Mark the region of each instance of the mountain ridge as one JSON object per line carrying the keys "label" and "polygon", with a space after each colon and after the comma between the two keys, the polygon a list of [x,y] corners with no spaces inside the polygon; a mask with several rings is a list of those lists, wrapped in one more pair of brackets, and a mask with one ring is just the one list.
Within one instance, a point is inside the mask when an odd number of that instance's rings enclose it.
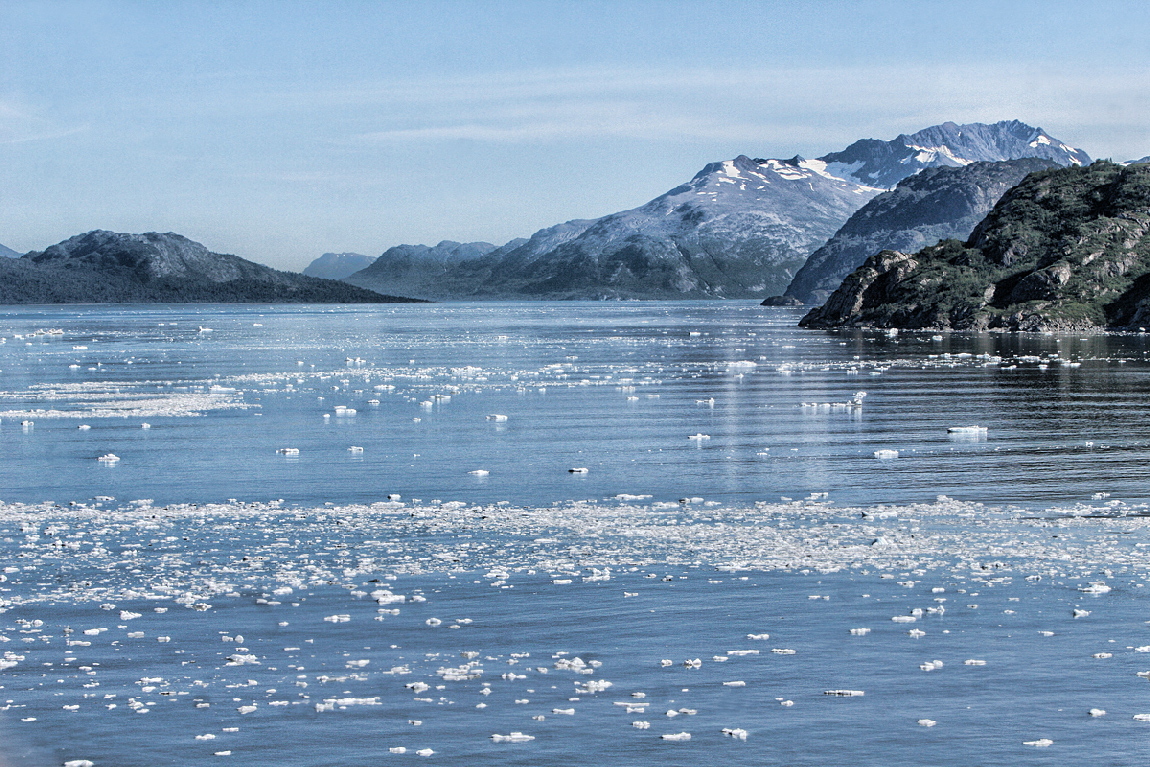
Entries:
{"label": "mountain ridge", "polygon": [[18,259],[0,259],[0,303],[189,303],[194,302],[385,303],[409,300],[380,294],[340,282],[284,272],[232,255],[213,253],[201,244],[174,233],[130,234],[96,230],[69,238],[40,252],[31,252]]}
{"label": "mountain ridge", "polygon": [[517,298],[536,299],[761,298],[782,292],[812,253],[827,242],[858,209],[889,186],[928,167],[957,167],[984,160],[1002,161],[1020,156],[1047,155],[1066,165],[1090,160],[1086,154],[1049,136],[1046,132],[1015,120],[986,125],[945,123],[888,141],[865,139],[818,159],[752,159],[747,155],[708,164],[690,180],[640,206],[588,221],[568,222],[536,232],[526,243],[498,248],[482,256],[447,265],[382,257],[345,280],[360,286],[440,300]]}

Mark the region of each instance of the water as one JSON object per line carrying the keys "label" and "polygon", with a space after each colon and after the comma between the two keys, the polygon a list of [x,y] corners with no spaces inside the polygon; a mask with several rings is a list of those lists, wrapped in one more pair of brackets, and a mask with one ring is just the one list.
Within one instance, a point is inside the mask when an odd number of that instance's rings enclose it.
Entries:
{"label": "water", "polygon": [[[1144,761],[1150,686],[1136,673],[1150,668],[1145,593],[1150,438],[1141,433],[1150,389],[1146,337],[847,333],[798,331],[796,311],[728,303],[468,304],[366,307],[12,307],[0,313],[0,436],[8,459],[0,476],[0,612],[0,765],[215,763],[333,765],[423,758],[465,764],[690,764],[944,763],[1127,764]],[[948,436],[948,426],[988,426],[982,437]],[[535,739],[518,743],[491,740],[514,731]],[[853,698],[823,694],[839,688],[866,692]]]}

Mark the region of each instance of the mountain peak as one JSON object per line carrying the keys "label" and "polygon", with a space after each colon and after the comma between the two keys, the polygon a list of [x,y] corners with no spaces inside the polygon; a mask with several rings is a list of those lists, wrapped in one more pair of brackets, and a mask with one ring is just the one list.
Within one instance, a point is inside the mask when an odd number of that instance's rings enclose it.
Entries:
{"label": "mountain peak", "polygon": [[888,188],[925,168],[943,166],[957,167],[980,161],[1003,161],[1035,157],[1050,160],[1061,166],[1089,164],[1090,158],[1086,153],[1052,137],[1043,130],[1017,120],[1010,120],[989,124],[979,123],[959,124],[949,121],[909,134],[902,134],[888,142],[871,139],[856,141],[844,150],[818,158],[828,164],[828,172],[863,183]]}

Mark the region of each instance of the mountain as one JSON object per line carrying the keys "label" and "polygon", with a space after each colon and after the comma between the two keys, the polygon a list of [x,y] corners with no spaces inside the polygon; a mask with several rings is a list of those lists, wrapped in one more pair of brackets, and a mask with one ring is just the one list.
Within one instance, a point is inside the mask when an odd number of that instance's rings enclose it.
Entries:
{"label": "mountain", "polygon": [[32,252],[18,259],[0,259],[0,303],[206,302],[377,303],[409,300],[379,294],[339,282],[279,271],[235,256],[211,253],[202,245],[177,234],[124,234],[95,230],[64,241],[41,252]]}
{"label": "mountain", "polygon": [[[384,289],[428,299],[452,298],[458,293],[450,284],[458,278],[455,273],[458,267],[466,262],[473,262],[498,250],[494,244],[483,242],[462,243],[445,239],[435,246],[417,245],[400,245],[391,247],[369,265],[345,278],[346,282],[370,289]],[[512,244],[517,246],[525,240],[513,240]],[[475,280],[464,278],[468,284]]]}
{"label": "mountain", "polygon": [[1150,156],[1147,156],[1137,160],[1133,160],[1127,163],[1128,165],[1135,164],[1141,164],[1150,163]]}
{"label": "mountain", "polygon": [[375,257],[354,253],[325,253],[314,260],[302,271],[304,275],[318,278],[340,280],[368,266],[374,261]]}
{"label": "mountain", "polygon": [[964,243],[951,239],[912,255],[887,250],[871,257],[842,283],[825,305],[809,312],[800,324],[807,327],[865,326],[906,328],[983,329],[993,328],[1033,331],[1150,327],[1150,164],[1121,165],[1100,160],[1088,166],[1061,168],[1033,173],[1004,196]]}
{"label": "mountain", "polygon": [[878,195],[853,215],[829,241],[810,256],[785,291],[786,302],[768,298],[766,303],[820,304],[869,256],[884,250],[914,252],[945,239],[953,238],[965,240],[1006,191],[1021,181],[1028,173],[1055,166],[1052,160],[1029,158],[1000,162],[977,162],[961,166],[937,166],[901,180],[894,190]]}
{"label": "mountain", "polygon": [[988,124],[976,123],[961,125],[949,122],[927,128],[909,135],[903,134],[887,142],[871,139],[858,140],[842,151],[818,158],[827,164],[829,173],[865,184],[888,188],[928,167],[948,166],[955,167],[981,161],[1000,161],[1035,157],[1050,160],[1061,166],[1089,164],[1090,159],[1086,153],[1049,136],[1045,131],[1015,120]]}
{"label": "mountain", "polygon": [[19,258],[21,254],[1,244],[0,245],[0,257]]}
{"label": "mountain", "polygon": [[484,255],[449,263],[435,263],[411,256],[383,259],[346,279],[351,283],[382,291],[442,299],[528,298],[533,299],[756,298],[780,294],[809,256],[841,228],[851,215],[877,194],[928,167],[969,165],[974,162],[1040,157],[1065,165],[1090,161],[1085,154],[1019,121],[991,125],[946,123],[889,141],[867,139],[817,160],[737,158],[707,165],[692,180],[639,207],[591,221],[573,221],[536,233],[526,244],[503,246]]}
{"label": "mountain", "polygon": [[[504,247],[482,258],[457,265],[440,283],[451,297],[585,299],[754,297],[781,290],[809,253],[838,229],[850,214],[881,190],[830,176],[822,163],[797,157],[790,160],[754,160],[741,155],[733,160],[709,164],[688,183],[675,188],[640,207],[591,221],[574,221],[537,232],[529,241],[513,248]],[[398,283],[377,279],[384,268],[382,259],[348,280],[355,284],[393,291]]]}

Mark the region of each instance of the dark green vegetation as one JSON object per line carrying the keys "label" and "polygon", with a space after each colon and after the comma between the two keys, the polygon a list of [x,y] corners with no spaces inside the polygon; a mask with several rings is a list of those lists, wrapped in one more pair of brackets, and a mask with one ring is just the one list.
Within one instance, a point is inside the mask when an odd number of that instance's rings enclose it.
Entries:
{"label": "dark green vegetation", "polygon": [[887,250],[871,257],[847,278],[823,306],[809,312],[799,324],[808,327],[863,326],[908,328],[1046,330],[1122,329],[1150,326],[1150,164],[1124,166],[1100,160],[1086,167],[1059,168],[1030,174],[1021,184],[1007,192],[965,243],[950,239],[910,255]]}
{"label": "dark green vegetation", "polygon": [[95,230],[17,259],[0,259],[0,303],[381,303],[409,301],[338,282],[279,271],[235,256],[211,253],[202,245],[176,234],[124,234]]}

